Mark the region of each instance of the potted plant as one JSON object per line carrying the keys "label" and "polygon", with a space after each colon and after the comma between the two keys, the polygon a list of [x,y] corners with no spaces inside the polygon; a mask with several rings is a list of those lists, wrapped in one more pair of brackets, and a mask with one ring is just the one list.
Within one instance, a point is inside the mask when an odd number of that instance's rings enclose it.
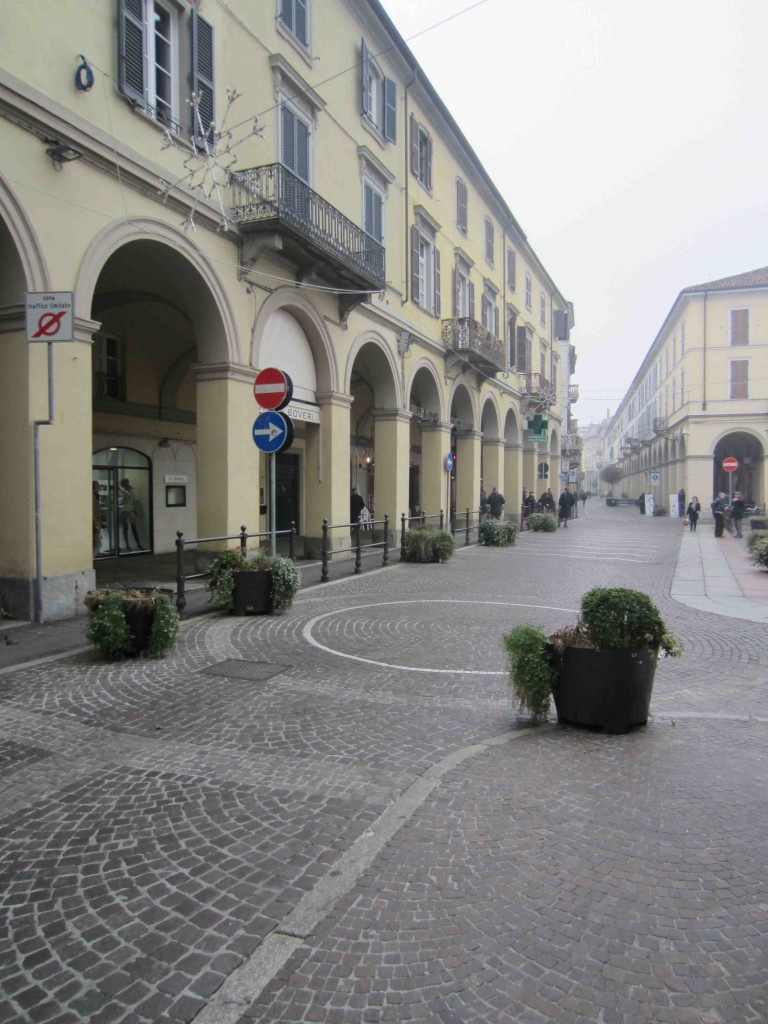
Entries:
{"label": "potted plant", "polygon": [[405,560],[412,562],[445,562],[453,555],[456,546],[455,539],[448,530],[438,530],[434,531],[424,528],[406,530],[404,540]]}
{"label": "potted plant", "polygon": [[270,555],[260,552],[249,558],[240,548],[225,551],[216,557],[209,567],[207,585],[211,595],[209,600],[241,615],[252,614],[270,614],[288,609],[300,587],[299,571],[290,559],[279,555]]}
{"label": "potted plant", "polygon": [[747,535],[747,544],[751,558],[754,563],[762,568],[768,569],[768,530],[757,530]]}
{"label": "potted plant", "polygon": [[177,639],[180,622],[177,610],[173,607],[168,593],[153,588],[121,591],[98,590],[89,592],[84,599],[89,611],[89,620],[86,630],[86,637],[104,657],[112,660],[144,654],[150,657],[162,657],[172,648]]}
{"label": "potted plant", "polygon": [[519,706],[536,720],[546,719],[549,708],[549,695],[553,696],[559,722],[602,729],[607,732],[620,733],[647,722],[658,656],[678,656],[682,650],[667,628],[658,610],[648,596],[638,591],[624,588],[597,588],[585,593],[577,623],[547,636],[542,631],[527,625],[518,626],[502,639],[510,661],[510,681]]}
{"label": "potted plant", "polygon": [[479,543],[486,546],[510,546],[515,544],[516,530],[514,523],[489,518],[484,520],[479,527],[478,536]]}

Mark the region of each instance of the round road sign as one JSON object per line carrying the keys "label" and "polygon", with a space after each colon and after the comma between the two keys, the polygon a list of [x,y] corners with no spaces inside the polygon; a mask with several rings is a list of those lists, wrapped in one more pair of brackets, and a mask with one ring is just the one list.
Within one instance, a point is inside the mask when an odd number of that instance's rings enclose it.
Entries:
{"label": "round road sign", "polygon": [[286,406],[291,400],[293,395],[293,387],[291,379],[288,374],[274,367],[270,367],[263,370],[256,376],[254,384],[254,396],[258,404],[263,408],[271,410],[279,410]]}
{"label": "round road sign", "polygon": [[452,453],[448,453],[446,457],[445,464],[446,471],[449,473],[452,471],[454,463],[453,457]]}
{"label": "round road sign", "polygon": [[733,472],[737,470],[739,464],[737,459],[733,457],[728,457],[723,460],[722,466],[724,471],[729,473]]}
{"label": "round road sign", "polygon": [[258,416],[253,425],[252,432],[253,440],[259,450],[269,454],[275,453],[290,447],[294,437],[294,428],[290,419],[275,411],[267,411]]}

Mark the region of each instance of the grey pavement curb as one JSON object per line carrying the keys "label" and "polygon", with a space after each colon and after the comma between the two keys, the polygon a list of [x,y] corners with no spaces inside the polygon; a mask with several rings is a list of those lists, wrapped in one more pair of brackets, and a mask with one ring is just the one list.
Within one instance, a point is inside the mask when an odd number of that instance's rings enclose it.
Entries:
{"label": "grey pavement curb", "polygon": [[538,729],[519,731],[497,736],[454,752],[435,765],[403,792],[369,829],[359,837],[337,862],[332,872],[315,885],[262,943],[250,959],[233,972],[215,995],[194,1019],[193,1024],[234,1024],[257,998],[294,952],[313,931],[339,899],[347,893],[384,847],[438,786],[446,774],[462,763],[490,749],[533,734],[541,735]]}

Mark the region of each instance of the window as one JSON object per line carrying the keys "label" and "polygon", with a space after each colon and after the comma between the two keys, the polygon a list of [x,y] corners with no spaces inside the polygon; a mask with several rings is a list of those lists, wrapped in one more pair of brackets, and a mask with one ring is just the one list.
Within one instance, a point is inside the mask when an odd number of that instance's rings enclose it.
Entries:
{"label": "window", "polygon": [[364,40],[362,40],[362,111],[365,118],[387,141],[396,142],[396,85],[394,81],[384,76],[376,61],[371,55]]}
{"label": "window", "polygon": [[508,308],[506,320],[508,355],[508,362],[509,366],[516,366],[516,328],[517,314],[510,308]]}
{"label": "window", "polygon": [[546,299],[544,293],[540,293],[540,322],[541,326],[546,326]]}
{"label": "window", "polygon": [[739,360],[731,360],[729,364],[730,368],[730,398],[734,400],[749,399],[749,360]]}
{"label": "window", "polygon": [[441,296],[440,279],[440,255],[434,244],[434,237],[421,227],[414,225],[412,229],[412,291],[413,299],[419,307],[436,316],[440,315]]}
{"label": "window", "polygon": [[486,217],[485,220],[485,257],[487,262],[492,266],[494,262],[494,227],[490,218]]}
{"label": "window", "polygon": [[525,280],[525,300],[526,308],[530,310],[532,309],[532,281],[530,274],[526,273]]}
{"label": "window", "polygon": [[469,269],[462,260],[457,259],[454,274],[455,285],[454,292],[454,316],[461,318],[469,318],[474,319],[474,286],[471,281]]}
{"label": "window", "polygon": [[514,291],[516,288],[516,254],[514,250],[508,248],[507,253],[507,286],[509,289]]}
{"label": "window", "polygon": [[304,47],[308,47],[308,0],[279,0],[279,21],[295,38]]}
{"label": "window", "polygon": [[486,283],[482,299],[482,325],[486,331],[496,337],[498,337],[499,329],[499,313],[497,303],[497,293]]}
{"label": "window", "polygon": [[461,178],[456,178],[456,207],[457,205],[456,220],[457,226],[462,233],[466,235],[468,231],[468,191],[466,185]]}
{"label": "window", "polygon": [[542,377],[547,378],[547,368],[548,346],[541,342],[540,349],[540,373]]}
{"label": "window", "polygon": [[744,345],[749,344],[749,308],[730,309],[730,345]]}
{"label": "window", "polygon": [[[118,0],[119,32],[119,89],[129,100],[155,120],[176,133],[181,133],[180,113],[189,98],[187,89],[199,96],[199,123],[190,123],[190,132],[197,137],[207,132],[215,117],[213,27],[193,10],[187,15],[167,0]],[[182,45],[181,36],[186,27],[191,45],[191,56],[186,58],[187,48]]]}
{"label": "window", "polygon": [[425,127],[421,124],[411,115],[410,123],[411,135],[411,171],[423,186],[431,192],[432,186],[432,139]]}
{"label": "window", "polygon": [[97,399],[109,399],[124,401],[126,396],[125,385],[124,346],[119,338],[98,331],[93,337],[92,354],[93,397]]}
{"label": "window", "polygon": [[365,232],[379,242],[383,242],[383,196],[381,192],[368,182],[364,180],[363,187],[363,226]]}
{"label": "window", "polygon": [[309,183],[310,151],[310,124],[291,107],[283,101],[280,108],[281,132],[281,163],[304,182]]}

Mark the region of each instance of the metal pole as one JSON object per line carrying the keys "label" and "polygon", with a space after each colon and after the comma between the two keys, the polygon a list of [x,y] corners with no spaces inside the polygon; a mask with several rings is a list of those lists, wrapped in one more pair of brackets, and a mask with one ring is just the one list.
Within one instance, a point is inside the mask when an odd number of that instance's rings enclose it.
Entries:
{"label": "metal pole", "polygon": [[275,454],[270,452],[270,506],[271,512],[270,516],[271,532],[271,551],[272,557],[276,555],[277,546],[276,535],[276,473]]}
{"label": "metal pole", "polygon": [[36,572],[34,602],[34,614],[36,623],[42,622],[42,547],[41,524],[41,490],[40,469],[39,426],[54,424],[53,343],[47,342],[48,384],[48,420],[34,420],[34,480],[35,548]]}
{"label": "metal pole", "polygon": [[177,549],[177,585],[176,604],[177,610],[181,615],[186,607],[184,561],[184,548],[185,544],[182,531],[177,531],[176,547]]}

